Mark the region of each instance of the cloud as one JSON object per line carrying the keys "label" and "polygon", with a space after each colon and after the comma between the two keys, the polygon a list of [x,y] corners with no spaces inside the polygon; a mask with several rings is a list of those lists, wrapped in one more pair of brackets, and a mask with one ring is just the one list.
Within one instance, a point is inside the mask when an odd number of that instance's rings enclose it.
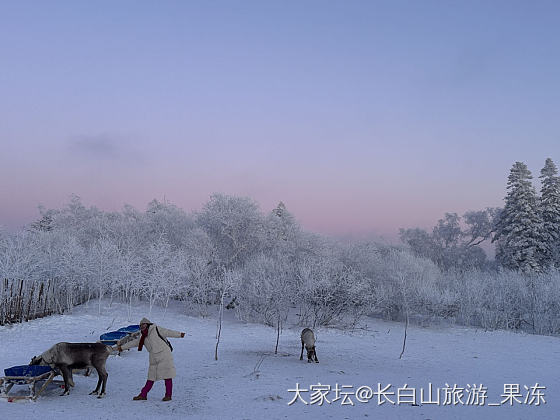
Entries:
{"label": "cloud", "polygon": [[141,152],[127,141],[121,138],[107,134],[100,134],[98,135],[83,135],[72,137],[68,142],[68,149],[71,154],[78,156],[83,159],[87,159],[98,162],[103,161],[137,162],[144,160]]}
{"label": "cloud", "polygon": [[69,148],[70,152],[84,156],[88,156],[95,159],[114,159],[119,158],[122,154],[117,141],[106,134],[94,136],[80,136],[72,138],[69,142]]}

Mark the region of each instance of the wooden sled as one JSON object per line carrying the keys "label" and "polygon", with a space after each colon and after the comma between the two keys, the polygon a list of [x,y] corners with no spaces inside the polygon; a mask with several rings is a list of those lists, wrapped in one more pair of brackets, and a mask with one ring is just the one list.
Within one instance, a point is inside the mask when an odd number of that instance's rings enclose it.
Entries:
{"label": "wooden sled", "polygon": [[102,343],[113,347],[114,351],[116,351],[117,347],[122,345],[130,341],[135,339],[140,336],[140,325],[129,325],[129,326],[121,328],[119,330],[106,333],[101,335],[99,341]]}
{"label": "wooden sled", "polygon": [[[0,397],[8,399],[9,402],[16,400],[23,399],[36,400],[41,393],[42,393],[58,374],[48,366],[32,365],[25,365],[21,366],[16,366],[4,370],[5,376],[0,378]],[[10,395],[10,392],[14,385],[27,385],[29,391],[28,395]],[[45,381],[39,389],[38,386],[40,381]]]}

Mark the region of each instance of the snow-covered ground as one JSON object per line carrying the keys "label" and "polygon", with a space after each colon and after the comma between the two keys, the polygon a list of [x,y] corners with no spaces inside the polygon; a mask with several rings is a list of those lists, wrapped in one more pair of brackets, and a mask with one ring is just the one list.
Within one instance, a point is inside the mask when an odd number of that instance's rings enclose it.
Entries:
{"label": "snow-covered ground", "polygon": [[[165,312],[156,307],[149,316],[153,322],[187,333],[185,339],[172,339],[177,376],[174,380],[173,402],[162,402],[164,383],[156,382],[146,401],[132,401],[147,379],[148,352],[134,349],[119,356],[110,356],[107,362],[109,375],[106,398],[98,399],[87,394],[96,386],[96,377],[73,376],[76,384],[69,396],[60,397],[61,389],[49,388],[36,402],[24,401],[10,403],[0,398],[0,419],[58,418],[117,419],[171,418],[246,419],[322,418],[345,419],[369,418],[422,419],[476,418],[503,419],[558,418],[560,407],[560,339],[505,332],[486,332],[469,328],[449,327],[409,327],[405,356],[399,360],[403,335],[403,324],[367,319],[367,327],[352,332],[323,328],[316,331],[319,364],[300,361],[299,327],[283,331],[278,354],[274,355],[275,333],[273,328],[236,321],[229,313],[223,327],[218,361],[214,360],[216,320],[186,316],[178,305]],[[125,305],[114,304],[99,316],[97,304],[75,308],[73,314],[50,317],[12,326],[0,327],[0,368],[24,364],[58,341],[84,342],[97,340],[100,334],[138,321],[148,314],[147,306],[138,306],[128,320]],[[295,394],[296,383],[305,390],[323,385],[331,388],[326,397],[331,403],[305,405],[301,400],[289,405]],[[377,392],[378,384],[394,393],[388,397],[396,403],[398,390],[407,384],[408,390],[401,390],[401,404],[378,404],[378,395],[374,395],[369,402],[359,402],[353,392],[364,386]],[[461,400],[464,404],[444,405],[446,385],[466,388]],[[520,387],[520,404],[499,404],[505,397],[504,384]],[[472,385],[487,387],[485,406],[466,405],[469,396],[475,396]],[[440,405],[420,402],[420,390],[427,392],[430,382],[434,392],[440,387]],[[536,383],[544,387],[544,404],[537,396],[532,404],[525,404],[526,395]],[[302,390],[301,397],[309,404],[312,392]],[[412,391],[417,393],[417,405],[408,404]],[[368,388],[361,388],[361,400],[367,400]],[[340,390],[339,399],[333,402],[337,385]],[[355,405],[344,404],[349,398]]]}

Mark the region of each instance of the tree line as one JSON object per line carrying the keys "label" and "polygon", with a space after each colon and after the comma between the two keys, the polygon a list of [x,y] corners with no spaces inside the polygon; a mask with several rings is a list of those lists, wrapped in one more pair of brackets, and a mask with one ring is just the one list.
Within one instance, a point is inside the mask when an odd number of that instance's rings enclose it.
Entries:
{"label": "tree line", "polygon": [[[430,233],[422,229],[400,229],[401,240],[408,245],[415,255],[430,259],[444,271],[455,270],[463,271],[472,269],[483,270],[491,270],[504,269],[528,274],[541,273],[560,268],[560,178],[556,167],[552,159],[548,158],[540,173],[541,184],[540,197],[532,183],[532,174],[524,163],[515,161],[508,178],[504,208],[488,208],[484,210],[467,212],[461,217],[454,213],[446,213],[444,218],[440,220]],[[496,261],[489,261],[480,245],[484,241],[495,243]]]}
{"label": "tree line", "polygon": [[451,214],[440,221],[431,234],[418,230],[401,231],[405,246],[392,246],[370,242],[342,242],[303,230],[283,203],[265,213],[251,198],[214,194],[200,211],[189,214],[170,203],[153,200],[143,212],[127,205],[120,212],[105,212],[93,207],[87,208],[76,195],[61,209],[41,209],[41,218],[26,228],[16,232],[0,231],[0,275],[7,287],[0,288],[0,303],[6,315],[1,322],[15,322],[31,318],[12,313],[14,295],[32,296],[46,281],[49,285],[49,297],[42,301],[42,313],[70,311],[78,303],[98,303],[101,312],[103,302],[124,301],[130,309],[139,300],[166,307],[172,299],[182,302],[187,311],[207,317],[217,308],[233,310],[240,319],[268,324],[280,333],[290,314],[295,316],[299,324],[309,326],[341,324],[354,326],[367,314],[400,321],[409,316],[413,322],[432,323],[442,320],[486,328],[522,329],[543,334],[557,334],[560,330],[560,286],[558,270],[551,264],[547,270],[527,272],[504,265],[494,266],[479,247],[483,241],[494,238],[496,222],[507,215],[506,210],[492,209],[467,213],[461,218]]}

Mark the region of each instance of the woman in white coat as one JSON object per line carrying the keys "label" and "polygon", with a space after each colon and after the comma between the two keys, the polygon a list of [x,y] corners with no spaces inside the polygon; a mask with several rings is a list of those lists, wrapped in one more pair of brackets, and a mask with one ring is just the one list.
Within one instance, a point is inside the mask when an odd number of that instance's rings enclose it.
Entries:
{"label": "woman in white coat", "polygon": [[184,338],[185,333],[164,328],[151,323],[147,318],[143,318],[140,322],[141,336],[118,347],[119,352],[123,350],[138,346],[138,350],[141,351],[144,345],[149,353],[149,361],[148,378],[146,383],[139,395],[135,396],[132,400],[147,400],[147,395],[156,380],[165,380],[165,384],[166,392],[163,401],[170,401],[172,398],[172,380],[176,375],[172,353],[171,354],[172,347],[166,337]]}

